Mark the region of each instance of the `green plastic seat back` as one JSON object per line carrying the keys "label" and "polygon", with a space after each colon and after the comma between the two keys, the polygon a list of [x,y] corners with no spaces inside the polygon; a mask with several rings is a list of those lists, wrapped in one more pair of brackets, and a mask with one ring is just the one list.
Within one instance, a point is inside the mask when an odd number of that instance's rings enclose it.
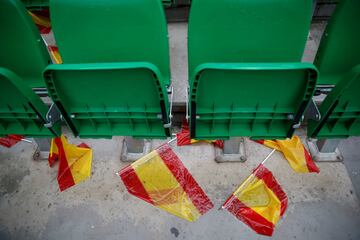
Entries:
{"label": "green plastic seat back", "polygon": [[27,8],[36,9],[41,9],[43,7],[48,7],[49,5],[49,0],[21,0],[23,3]]}
{"label": "green plastic seat back", "polygon": [[246,136],[255,139],[282,139],[293,136],[294,130],[293,126],[299,123],[304,112],[314,92],[317,78],[317,71],[311,64],[290,63],[286,64],[204,64],[195,81],[191,94],[191,132],[196,139],[225,139],[238,136]]}
{"label": "green plastic seat back", "polygon": [[342,0],[338,5],[323,35],[317,55],[314,63],[319,70],[320,76],[318,84],[325,85],[335,85],[342,79],[344,74],[348,72],[360,62],[360,0]]}
{"label": "green plastic seat back", "polygon": [[360,136],[360,64],[353,68],[349,73],[344,75],[343,77],[333,89],[331,93],[329,94],[319,108],[322,117],[320,121],[309,120],[308,129],[308,135],[313,138],[346,138],[352,136]]}
{"label": "green plastic seat back", "polygon": [[45,119],[48,109],[42,101],[22,79],[13,72],[4,68],[0,68],[0,136],[11,134],[17,134],[38,137],[48,137],[60,134],[60,127],[57,125],[50,129],[44,127]]}
{"label": "green plastic seat back", "polygon": [[162,75],[161,79],[168,85],[170,81],[169,51],[166,20],[162,4],[160,0],[119,0],[115,1],[111,0],[50,0],[51,19],[56,40],[64,63],[99,63],[122,62],[148,62],[156,66],[160,71]]}
{"label": "green plastic seat back", "polygon": [[51,19],[54,33],[64,65],[50,66],[45,73],[46,83],[51,97],[58,107],[74,134],[83,137],[93,137],[130,136],[142,138],[163,138],[169,135],[169,129],[164,129],[164,124],[168,124],[168,102],[166,86],[170,82],[169,65],[169,54],[166,22],[163,8],[161,1],[147,0],[120,1],[104,0],[91,0],[85,2],[81,0],[52,0],[50,3]]}
{"label": "green plastic seat back", "polygon": [[45,87],[45,85],[42,77],[42,73],[46,67],[50,62],[50,58],[45,46],[37,29],[26,9],[19,0],[0,0],[0,28],[1,32],[0,43],[0,66],[11,70],[21,77],[26,84],[33,88],[38,87]]}
{"label": "green plastic seat back", "polygon": [[197,66],[203,63],[216,62],[230,63],[235,62],[254,63],[277,62],[299,62],[302,58],[306,40],[308,35],[312,14],[312,0],[278,0],[274,1],[264,0],[193,0],[191,6],[189,24],[189,67],[190,73],[193,73]]}
{"label": "green plastic seat back", "polygon": [[269,1],[265,0],[226,0],[222,1],[208,0],[193,0],[190,12],[188,45],[189,52],[191,135],[197,139],[211,139],[244,136],[269,139],[274,138],[279,139],[293,136],[294,130],[293,126],[298,124],[313,94],[317,78],[317,70],[310,64],[300,63],[307,38],[312,14],[312,1],[284,0]]}
{"label": "green plastic seat back", "polygon": [[155,66],[148,63],[135,63],[70,64],[52,65],[45,71],[45,77],[49,93],[55,103],[62,114],[65,120],[75,135],[82,137],[99,138],[108,138],[112,136],[131,136],[141,138],[164,138],[169,135],[169,130],[164,128],[163,124],[168,123],[168,105],[166,89],[160,81],[158,77],[160,73]]}

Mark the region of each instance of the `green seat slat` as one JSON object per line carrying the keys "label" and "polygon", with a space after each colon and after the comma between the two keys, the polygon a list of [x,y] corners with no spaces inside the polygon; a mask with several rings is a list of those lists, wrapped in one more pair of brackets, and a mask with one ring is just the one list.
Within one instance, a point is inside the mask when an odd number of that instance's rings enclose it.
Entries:
{"label": "green seat slat", "polygon": [[[51,0],[21,0],[24,4],[25,6],[30,8],[37,7],[48,7],[49,5],[49,1]],[[172,6],[175,2],[177,0],[162,0],[163,5],[166,7]]]}
{"label": "green seat slat", "polygon": [[342,0],[338,5],[326,28],[322,38],[314,64],[318,67],[320,74],[318,85],[335,85],[342,79],[344,74],[348,72],[360,62],[360,1],[356,0]]}
{"label": "green seat slat", "polygon": [[60,134],[60,129],[59,125],[55,125],[52,129],[45,128],[44,126],[46,114],[48,110],[47,106],[43,103],[39,97],[34,93],[30,87],[26,85],[22,79],[13,72],[4,68],[0,68],[0,136],[11,134],[17,134],[35,137],[49,137]]}
{"label": "green seat slat", "polygon": [[294,131],[293,126],[299,122],[314,92],[317,79],[317,71],[312,64],[300,63],[303,54],[312,16],[312,1],[284,0],[269,1],[265,0],[226,0],[222,1],[208,0],[193,0],[190,12],[188,49],[189,48],[190,101],[191,129],[192,137],[199,139],[211,139],[244,136],[255,138],[282,138],[291,137]]}
{"label": "green seat slat", "polygon": [[28,8],[32,8],[47,7],[49,6],[49,0],[21,0],[26,7]]}
{"label": "green seat slat", "polygon": [[122,1],[102,0],[90,0],[85,2],[81,0],[51,0],[50,4],[51,18],[54,33],[64,65],[50,66],[45,73],[47,87],[52,98],[57,105],[73,133],[82,137],[91,137],[132,136],[142,138],[163,138],[169,135],[169,130],[162,126],[168,122],[168,100],[166,85],[170,83],[170,77],[169,54],[166,23],[163,7],[161,1],[143,0]]}
{"label": "green seat slat", "polygon": [[32,88],[39,87],[45,87],[45,85],[42,77],[42,73],[46,67],[50,62],[50,58],[46,48],[36,27],[27,11],[23,5],[19,0],[2,0],[0,3],[0,27],[1,31],[0,44],[0,66],[14,71],[22,80]]}

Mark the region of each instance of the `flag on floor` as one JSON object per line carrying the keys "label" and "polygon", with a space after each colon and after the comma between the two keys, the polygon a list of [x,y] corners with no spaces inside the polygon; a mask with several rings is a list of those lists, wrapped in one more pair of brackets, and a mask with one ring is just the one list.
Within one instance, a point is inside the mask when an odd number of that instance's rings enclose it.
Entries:
{"label": "flag on floor", "polygon": [[197,140],[191,139],[190,134],[189,124],[188,124],[187,120],[184,120],[182,124],[182,128],[180,132],[177,135],[176,133],[177,141],[177,145],[180,146],[191,145],[198,142],[205,142],[213,144],[216,147],[220,148],[224,148],[224,142],[221,140]]}
{"label": "flag on floor", "polygon": [[53,138],[51,141],[51,143],[49,153],[48,162],[50,167],[54,167],[53,166],[55,163],[59,158],[59,151],[57,145],[55,141],[56,138]]}
{"label": "flag on floor", "polygon": [[118,173],[129,193],[169,213],[186,220],[192,222],[196,220],[212,208],[213,204],[186,168],[178,157],[172,150],[168,144],[162,146],[123,169]]}
{"label": "flag on floor", "polygon": [[6,137],[0,138],[0,145],[1,145],[7,148],[10,148],[15,145],[19,142],[23,140],[24,138],[24,136],[18,135],[7,135]]}
{"label": "flag on floor", "polygon": [[49,157],[49,165],[52,166],[56,160],[59,160],[59,167],[57,180],[59,185],[60,191],[63,191],[89,178],[91,174],[92,158],[92,150],[86,144],[82,144],[77,146],[69,144],[65,136],[63,135],[60,137],[58,137],[52,140],[50,152]]}
{"label": "flag on floor", "polygon": [[298,173],[313,173],[311,172],[319,173],[320,171],[318,167],[315,164],[311,156],[305,147],[302,143],[300,138],[295,135],[291,139],[283,140],[257,140],[257,142],[266,146],[277,150],[282,152],[284,156],[287,160],[294,171]]}
{"label": "flag on floor", "polygon": [[248,178],[229,198],[223,205],[222,208],[227,210],[237,218],[246,224],[259,234],[268,236],[272,236],[276,225],[279,220],[283,215],[287,207],[288,199],[285,193],[272,174],[268,169],[261,164],[253,172]]}

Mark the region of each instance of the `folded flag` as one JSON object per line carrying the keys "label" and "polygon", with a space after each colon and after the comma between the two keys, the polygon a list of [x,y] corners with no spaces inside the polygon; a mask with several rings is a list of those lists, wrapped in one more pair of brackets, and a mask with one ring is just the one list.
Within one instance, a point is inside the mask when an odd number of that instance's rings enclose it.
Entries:
{"label": "folded flag", "polygon": [[0,145],[1,145],[7,148],[10,148],[15,145],[19,142],[23,140],[24,138],[23,136],[19,135],[7,135],[6,137],[0,138]]}
{"label": "folded flag", "polygon": [[52,140],[51,145],[49,157],[49,165],[52,167],[56,160],[59,160],[59,167],[57,180],[59,185],[60,191],[63,191],[85,180],[90,177],[91,173],[92,159],[92,150],[86,144],[82,144],[78,146],[73,145],[68,143],[67,138],[63,135],[60,137],[58,137]]}
{"label": "folded flag", "polygon": [[48,34],[51,30],[51,25],[49,17],[49,13],[48,10],[41,10],[37,11],[28,11],[29,14],[34,22],[38,28],[41,34]]}
{"label": "folded flag", "polygon": [[223,205],[222,208],[227,210],[250,227],[259,234],[268,236],[272,236],[276,225],[279,220],[283,215],[287,207],[288,199],[285,193],[272,174],[266,167],[260,164],[247,179],[229,198]]}
{"label": "folded flag", "polygon": [[59,151],[57,145],[55,141],[56,138],[53,138],[51,141],[51,143],[49,153],[48,162],[50,167],[53,167],[54,163],[59,159]]}
{"label": "folded flag", "polygon": [[118,173],[129,193],[171,214],[191,222],[195,221],[213,207],[213,204],[189,172],[178,157],[172,150],[168,144],[162,146],[123,169]]}
{"label": "folded flag", "polygon": [[62,59],[61,57],[57,46],[50,46],[49,44],[48,49],[48,50],[53,61],[53,63],[58,64],[62,64]]}
{"label": "folded flag", "polygon": [[271,148],[281,151],[295,172],[300,173],[313,173],[311,172],[319,173],[320,171],[318,167],[315,164],[311,156],[307,150],[302,143],[300,138],[295,135],[291,139],[283,140],[257,140],[257,142]]}
{"label": "folded flag", "polygon": [[180,132],[177,134],[176,135],[177,141],[177,145],[180,146],[191,145],[198,142],[203,142],[212,143],[215,147],[224,148],[224,142],[221,140],[197,140],[191,139],[190,134],[189,124],[188,124],[187,120],[184,120],[182,124],[182,128]]}

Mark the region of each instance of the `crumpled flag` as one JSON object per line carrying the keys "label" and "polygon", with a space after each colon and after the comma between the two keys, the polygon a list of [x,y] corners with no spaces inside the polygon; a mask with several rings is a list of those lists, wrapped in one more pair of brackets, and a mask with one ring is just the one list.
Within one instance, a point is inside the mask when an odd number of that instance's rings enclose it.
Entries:
{"label": "crumpled flag", "polygon": [[168,144],[166,144],[153,151],[130,165],[122,169],[119,174],[129,193],[173,215],[191,222],[196,221],[202,215],[203,215],[213,207],[213,204],[186,168],[178,157],[172,150]]}
{"label": "crumpled flag", "polygon": [[92,150],[87,145],[83,143],[77,146],[68,143],[66,136],[62,135],[63,136],[52,139],[50,150],[49,159],[49,164],[51,167],[54,165],[55,161],[59,160],[59,167],[57,180],[59,185],[60,191],[63,191],[89,178],[91,174],[92,158]]}
{"label": "crumpled flag", "polygon": [[195,140],[190,138],[190,131],[188,122],[185,119],[182,124],[182,127],[180,132],[176,134],[177,142],[177,146],[180,146],[191,145],[198,142],[205,142],[213,144],[216,147],[224,149],[224,141],[220,140]]}
{"label": "crumpled flag", "polygon": [[283,153],[284,157],[286,158],[293,170],[297,173],[313,173],[311,172],[319,173],[320,171],[318,167],[315,164],[311,156],[307,150],[302,143],[300,138],[295,135],[291,139],[283,140],[257,140],[257,142],[266,146],[277,150]]}
{"label": "crumpled flag", "polygon": [[24,136],[18,135],[7,135],[6,137],[0,138],[0,145],[1,145],[7,148],[10,148],[15,145],[19,142],[23,140],[24,138]]}
{"label": "crumpled flag", "polygon": [[287,207],[288,199],[285,193],[272,174],[266,167],[260,164],[247,179],[229,198],[223,205],[222,208],[227,210],[237,218],[246,224],[259,234],[268,236],[272,236],[276,225],[285,212]]}
{"label": "crumpled flag", "polygon": [[55,64],[62,64],[62,59],[57,46],[48,46],[48,50],[52,59]]}
{"label": "crumpled flag", "polygon": [[28,11],[29,14],[34,22],[38,28],[41,34],[48,34],[51,30],[51,25],[49,15],[49,11],[47,10],[42,10],[38,11]]}

